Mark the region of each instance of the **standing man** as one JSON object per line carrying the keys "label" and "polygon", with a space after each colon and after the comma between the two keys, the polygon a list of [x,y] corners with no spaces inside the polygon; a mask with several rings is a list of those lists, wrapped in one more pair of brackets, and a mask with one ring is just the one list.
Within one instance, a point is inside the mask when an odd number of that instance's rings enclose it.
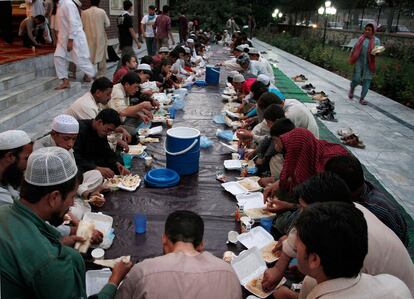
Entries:
{"label": "standing man", "polygon": [[153,26],[156,20],[157,16],[155,13],[155,6],[151,4],[148,8],[148,14],[143,17],[141,21],[141,31],[145,39],[147,48],[147,52],[149,56],[154,56],[156,51],[155,46],[155,38],[154,33]]}
{"label": "standing man", "polygon": [[90,82],[95,75],[95,71],[90,60],[90,55],[85,33],[83,28],[79,10],[82,4],[81,4],[80,0],[59,0],[56,16],[57,29],[58,33],[57,34],[58,38],[56,50],[54,54],[54,60],[57,76],[63,82],[55,89],[63,89],[71,87],[68,77],[68,62],[71,61],[81,69],[85,74],[84,81]]}
{"label": "standing man", "polygon": [[91,7],[82,12],[81,17],[89,48],[91,61],[93,65],[97,65],[98,71],[96,77],[100,77],[105,75],[106,71],[107,48],[108,42],[106,33],[104,29],[110,27],[110,21],[106,13],[103,9],[99,8],[100,0],[90,0]]}
{"label": "standing man", "polygon": [[248,16],[248,21],[249,33],[249,37],[251,40],[253,36],[253,32],[256,26],[256,23],[254,18],[251,12]]}
{"label": "standing man", "polygon": [[154,29],[156,33],[155,34],[157,45],[157,51],[162,47],[169,47],[168,40],[170,36],[173,45],[175,44],[171,31],[171,20],[169,16],[169,6],[165,5],[164,4],[162,12],[157,18],[153,26],[153,30]]}
{"label": "standing man", "polygon": [[178,21],[179,21],[179,36],[180,44],[184,44],[187,39],[189,26],[188,25],[188,20],[184,14],[181,14]]}
{"label": "standing man", "polygon": [[0,133],[0,206],[6,204],[13,204],[13,201],[19,198],[19,192],[16,190],[20,185],[25,170],[27,165],[27,159],[32,151],[32,144],[29,136],[24,131],[18,130],[11,130]]}
{"label": "standing man", "polygon": [[[133,47],[133,42],[134,40],[139,50],[141,47],[141,45],[134,30],[133,25],[133,21],[131,15],[133,8],[133,3],[129,0],[124,0],[123,5],[124,10],[119,17],[118,15],[117,21],[119,36],[119,48],[121,51],[121,56],[128,54],[132,56],[136,56]],[[120,62],[117,67],[120,68]]]}
{"label": "standing man", "polygon": [[239,30],[239,27],[235,21],[232,15],[228,20],[226,24],[226,27],[229,32],[230,36],[232,36],[232,35],[235,31]]}

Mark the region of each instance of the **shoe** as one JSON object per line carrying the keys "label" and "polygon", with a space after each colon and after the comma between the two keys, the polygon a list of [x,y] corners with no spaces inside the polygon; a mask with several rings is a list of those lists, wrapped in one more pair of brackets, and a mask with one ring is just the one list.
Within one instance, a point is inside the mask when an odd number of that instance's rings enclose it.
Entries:
{"label": "shoe", "polygon": [[302,85],[302,89],[308,90],[315,89],[315,87],[310,83],[308,84],[307,84],[303,86]]}
{"label": "shoe", "polygon": [[360,104],[363,105],[367,105],[368,103],[365,99],[361,98],[359,101]]}
{"label": "shoe", "polygon": [[327,100],[328,100],[328,98],[325,93],[318,93],[320,94],[316,94],[313,96],[312,97],[313,100],[321,102]]}
{"label": "shoe", "polygon": [[354,90],[350,89],[348,93],[348,97],[351,101],[353,98],[354,94]]}

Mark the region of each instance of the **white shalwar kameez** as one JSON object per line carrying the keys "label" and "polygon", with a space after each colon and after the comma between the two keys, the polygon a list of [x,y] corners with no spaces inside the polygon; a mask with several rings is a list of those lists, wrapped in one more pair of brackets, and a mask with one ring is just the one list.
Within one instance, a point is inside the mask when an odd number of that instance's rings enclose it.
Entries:
{"label": "white shalwar kameez", "polygon": [[[90,77],[94,77],[96,72],[90,60],[90,55],[87,41],[78,9],[75,3],[71,0],[59,0],[56,16],[56,24],[58,32],[58,38],[56,50],[54,54],[54,60],[56,72],[59,79],[68,79],[68,61],[71,61],[77,65],[80,70]],[[67,50],[68,39],[73,39],[73,48],[69,53]]]}

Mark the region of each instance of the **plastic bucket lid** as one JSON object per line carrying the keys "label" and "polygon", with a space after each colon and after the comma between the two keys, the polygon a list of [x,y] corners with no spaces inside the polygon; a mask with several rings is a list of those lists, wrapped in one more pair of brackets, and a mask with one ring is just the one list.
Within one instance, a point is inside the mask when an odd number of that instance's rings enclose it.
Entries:
{"label": "plastic bucket lid", "polygon": [[199,137],[200,135],[200,131],[196,129],[187,127],[175,127],[168,130],[167,131],[167,135],[174,138],[183,139],[194,139]]}
{"label": "plastic bucket lid", "polygon": [[178,180],[179,182],[180,177],[176,171],[170,169],[164,168],[157,168],[159,169],[155,169],[151,170],[146,174],[145,179],[147,183],[158,185],[170,184],[175,182]]}

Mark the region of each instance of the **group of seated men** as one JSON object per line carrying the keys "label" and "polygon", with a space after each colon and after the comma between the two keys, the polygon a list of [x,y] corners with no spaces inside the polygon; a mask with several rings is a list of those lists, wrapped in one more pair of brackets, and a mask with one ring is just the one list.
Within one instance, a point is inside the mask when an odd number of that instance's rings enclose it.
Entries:
{"label": "group of seated men", "polygon": [[[243,127],[236,132],[247,159],[253,159],[262,176],[260,181],[269,212],[277,212],[272,232],[279,241],[273,251],[280,251],[280,259],[264,273],[262,287],[266,291],[274,290],[296,258],[299,274],[274,291],[274,298],[411,298],[414,293],[414,268],[406,247],[408,243],[407,226],[399,208],[364,178],[363,169],[358,160],[339,145],[320,140],[318,127],[313,116],[303,104],[294,99],[286,99],[274,85],[270,76],[243,68],[230,72],[228,79],[237,93],[239,112],[243,114]],[[64,113],[53,119],[51,133],[33,143],[25,131],[13,130],[0,133],[0,260],[2,281],[1,294],[6,298],[86,298],[85,265],[80,253],[72,248],[76,242],[84,242],[83,238],[76,236],[78,220],[91,208],[87,200],[103,190],[102,179],[129,173],[116,152],[111,149],[107,137],[114,132],[118,133],[117,148],[127,151],[140,122],[150,120],[159,103],[151,98],[152,92],[144,83],[156,81],[157,89],[172,88],[193,72],[192,67],[204,61],[202,46],[193,57],[194,41],[187,40],[190,51],[180,46],[170,52],[162,47],[156,57],[144,57],[138,65],[135,57],[122,57],[122,66],[114,75],[113,82],[104,77],[94,80],[90,91],[73,103]],[[242,298],[242,292],[238,277],[228,264],[203,250],[204,223],[200,216],[190,211],[175,211],[168,216],[162,240],[163,256],[148,259],[136,264],[120,262],[116,264],[108,281],[97,298]],[[91,242],[96,245],[103,241],[103,234],[95,229]],[[64,215],[72,212],[72,226],[63,225]],[[92,204],[99,207],[106,203],[103,199]],[[299,292],[293,282],[302,282]],[[249,46],[249,55],[257,52]]]}

